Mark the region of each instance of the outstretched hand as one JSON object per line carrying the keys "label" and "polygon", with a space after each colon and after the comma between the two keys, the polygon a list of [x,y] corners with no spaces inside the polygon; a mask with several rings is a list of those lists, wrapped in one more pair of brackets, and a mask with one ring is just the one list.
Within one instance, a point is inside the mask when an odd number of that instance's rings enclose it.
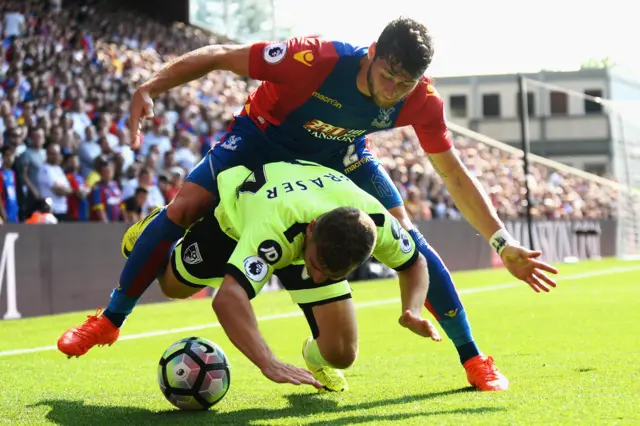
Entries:
{"label": "outstretched hand", "polygon": [[430,321],[419,316],[414,315],[410,310],[406,310],[399,319],[399,324],[416,334],[423,337],[429,337],[434,341],[439,342],[442,340],[436,328]]}
{"label": "outstretched hand", "polygon": [[307,370],[299,368],[289,364],[284,363],[276,359],[275,359],[261,370],[264,376],[277,383],[289,383],[295,385],[307,384],[319,389],[323,387],[323,385],[313,377],[312,373]]}
{"label": "outstretched hand", "polygon": [[508,245],[502,251],[500,255],[503,262],[508,271],[515,277],[527,283],[534,291],[539,293],[540,291],[549,292],[551,287],[554,288],[557,286],[556,282],[545,273],[557,274],[559,270],[548,264],[538,260],[542,253],[539,251],[532,251],[520,246]]}
{"label": "outstretched hand", "polygon": [[131,100],[129,111],[129,121],[130,141],[131,149],[135,150],[138,148],[140,141],[140,131],[142,120],[154,118],[154,106],[152,98],[146,90],[140,87],[134,93]]}

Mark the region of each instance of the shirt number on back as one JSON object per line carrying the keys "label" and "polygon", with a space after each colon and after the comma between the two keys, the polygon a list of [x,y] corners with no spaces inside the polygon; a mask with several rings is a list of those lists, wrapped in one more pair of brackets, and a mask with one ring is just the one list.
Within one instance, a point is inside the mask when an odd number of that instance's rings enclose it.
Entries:
{"label": "shirt number on back", "polygon": [[237,195],[239,196],[240,193],[246,193],[255,194],[266,184],[267,180],[266,174],[264,166],[260,168],[253,171],[237,189]]}

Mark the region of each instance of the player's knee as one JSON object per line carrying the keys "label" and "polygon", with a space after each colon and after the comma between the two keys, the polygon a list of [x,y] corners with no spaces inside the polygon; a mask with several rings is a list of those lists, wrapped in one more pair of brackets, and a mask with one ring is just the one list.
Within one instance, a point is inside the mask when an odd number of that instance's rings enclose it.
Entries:
{"label": "player's knee", "polygon": [[165,297],[172,299],[187,299],[195,292],[191,289],[186,289],[184,285],[177,280],[175,276],[172,272],[170,267],[167,267],[164,274],[158,277],[158,282],[160,286],[161,291]]}
{"label": "player's knee", "polygon": [[176,196],[169,204],[167,208],[167,215],[174,223],[186,228],[197,221],[204,214],[213,207],[215,200],[215,196],[207,190],[196,184],[189,182],[185,182]]}
{"label": "player's knee", "polygon": [[178,290],[170,286],[163,286],[161,281],[160,287],[162,292],[165,297],[172,299],[187,299],[192,296],[190,295],[192,294],[186,294],[185,292],[181,291]]}
{"label": "player's knee", "polygon": [[345,341],[341,342],[337,342],[324,348],[320,345],[319,345],[321,353],[326,361],[333,367],[339,369],[345,369],[350,367],[355,361],[357,357],[358,347],[357,342],[353,341]]}

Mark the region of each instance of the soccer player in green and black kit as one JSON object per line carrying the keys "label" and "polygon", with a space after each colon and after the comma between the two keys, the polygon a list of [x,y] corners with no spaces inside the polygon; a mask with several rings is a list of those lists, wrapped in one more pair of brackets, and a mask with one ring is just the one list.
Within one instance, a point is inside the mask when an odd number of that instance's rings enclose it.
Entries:
{"label": "soccer player in green and black kit", "polygon": [[[440,341],[440,337],[432,324],[421,316],[428,285],[426,262],[408,234],[382,204],[340,173],[314,163],[297,161],[272,163],[253,171],[241,166],[225,170],[217,178],[221,199],[214,216],[206,217],[194,224],[172,250],[171,261],[159,280],[164,293],[170,298],[188,298],[206,286],[218,288],[212,304],[220,322],[233,344],[259,368],[265,376],[276,382],[313,385],[322,390],[341,391],[348,389],[347,382],[340,370],[348,367],[355,361],[357,352],[357,324],[350,286],[344,278],[371,256],[397,271],[400,283],[402,310],[400,324],[421,336]],[[262,338],[249,300],[256,296],[273,274],[278,276],[294,302],[302,308],[313,334],[304,342],[303,356],[310,373],[279,361]],[[135,240],[149,220],[144,220],[130,228],[124,239]]]}

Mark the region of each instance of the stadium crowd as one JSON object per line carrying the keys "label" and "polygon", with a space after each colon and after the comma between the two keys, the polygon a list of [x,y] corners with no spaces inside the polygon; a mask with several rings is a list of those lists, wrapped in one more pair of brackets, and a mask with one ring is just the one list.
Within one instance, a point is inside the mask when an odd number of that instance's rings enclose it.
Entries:
{"label": "stadium crowd", "polygon": [[[169,27],[131,13],[110,9],[109,2],[97,3],[85,0],[13,1],[2,0],[0,23],[0,143],[2,150],[0,213],[3,222],[41,223],[52,217],[62,221],[135,221],[154,207],[164,205],[174,197],[187,174],[219,138],[234,112],[241,108],[247,93],[257,85],[255,81],[240,79],[229,73],[218,72],[162,95],[155,102],[155,118],[145,124],[141,146],[135,152],[130,149],[127,127],[128,101],[135,88],[175,56],[218,40],[189,26]],[[370,136],[373,151],[382,161],[401,193],[413,219],[422,220],[460,217],[447,192],[425,156],[412,129],[395,129]],[[612,196],[594,184],[533,165],[530,178],[534,216],[549,218],[607,218],[614,214]],[[520,161],[501,151],[464,138],[454,138],[465,164],[480,178],[503,219],[523,216],[523,175]]]}

